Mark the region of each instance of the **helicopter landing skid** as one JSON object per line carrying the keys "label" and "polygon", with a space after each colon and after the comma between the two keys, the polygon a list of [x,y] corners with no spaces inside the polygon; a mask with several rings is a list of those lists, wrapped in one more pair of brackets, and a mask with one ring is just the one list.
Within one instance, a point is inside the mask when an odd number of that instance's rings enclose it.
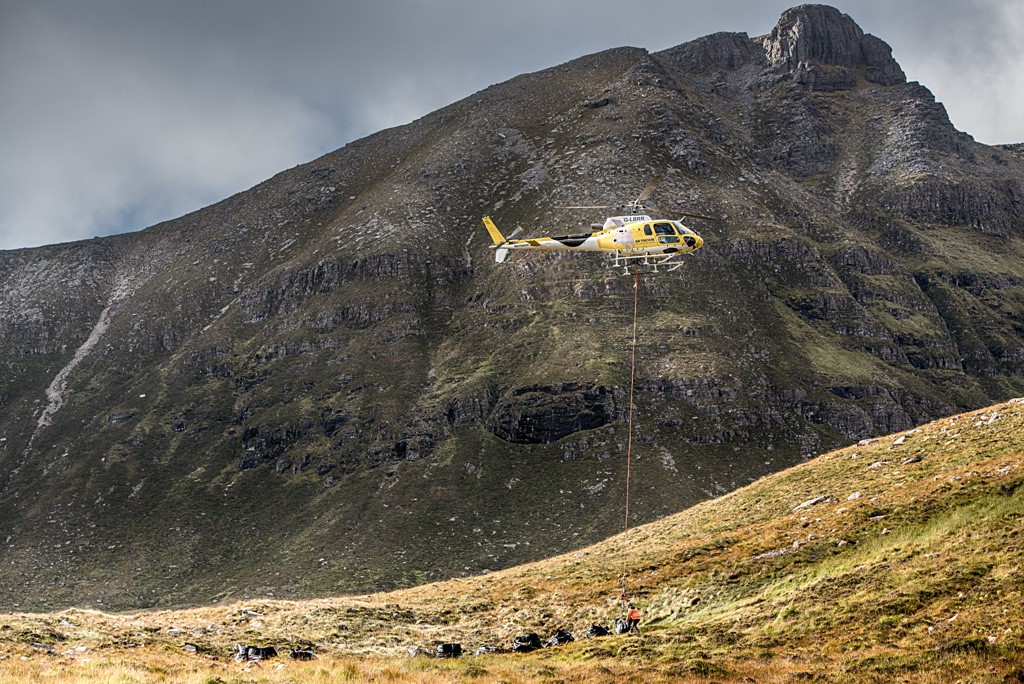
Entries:
{"label": "helicopter landing skid", "polygon": [[643,267],[643,271],[648,273],[671,272],[681,267],[684,263],[678,260],[680,254],[658,255],[624,255],[616,254],[608,260],[607,268],[623,268],[623,275],[630,276],[630,266]]}

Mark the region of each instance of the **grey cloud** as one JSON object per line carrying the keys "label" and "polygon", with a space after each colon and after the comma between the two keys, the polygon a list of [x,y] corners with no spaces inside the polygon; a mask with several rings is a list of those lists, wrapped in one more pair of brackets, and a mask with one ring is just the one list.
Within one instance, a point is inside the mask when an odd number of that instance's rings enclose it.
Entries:
{"label": "grey cloud", "polygon": [[851,9],[844,9],[866,30],[886,40],[892,45],[894,57],[900,62],[910,79],[919,81],[931,89],[937,99],[944,103],[953,123],[982,142],[994,144],[1024,141],[1024,59],[1019,43],[1024,26],[1024,4],[1018,0],[933,0],[929,2],[894,3],[887,0],[872,0],[865,2],[850,2]]}
{"label": "grey cloud", "polygon": [[[4,97],[0,133],[5,151],[0,166],[0,247],[14,247],[89,237],[139,227],[183,213],[225,196],[316,154],[332,129],[326,116],[257,83],[222,78],[217,69],[173,69],[143,51],[126,50],[107,34],[90,35],[79,26],[31,11],[23,23],[21,34],[5,36],[2,49]],[[118,222],[128,216],[142,223],[127,226]]]}

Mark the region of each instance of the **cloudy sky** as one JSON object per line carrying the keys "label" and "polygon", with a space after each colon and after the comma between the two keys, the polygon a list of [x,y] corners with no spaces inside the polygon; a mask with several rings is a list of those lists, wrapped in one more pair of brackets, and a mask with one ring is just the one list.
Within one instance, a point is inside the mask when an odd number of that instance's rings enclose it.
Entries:
{"label": "cloudy sky", "polygon": [[[0,0],[0,249],[11,249],[134,230],[197,209],[376,130],[406,122],[494,83],[607,48],[627,45],[659,50],[720,30],[768,33],[782,11],[800,0],[373,0]],[[1024,0],[837,0],[831,3],[852,16],[864,30],[887,40],[910,79],[923,82],[945,104],[955,125],[989,144],[1024,141]]]}

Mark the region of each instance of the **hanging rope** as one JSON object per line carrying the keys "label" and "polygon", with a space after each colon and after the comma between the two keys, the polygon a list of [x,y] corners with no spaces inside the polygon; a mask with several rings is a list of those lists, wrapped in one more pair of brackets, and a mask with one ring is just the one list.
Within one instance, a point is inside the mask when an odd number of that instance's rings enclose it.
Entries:
{"label": "hanging rope", "polygon": [[627,569],[628,547],[629,517],[629,503],[631,464],[631,450],[633,429],[635,371],[637,328],[639,269],[638,264],[635,268],[634,289],[633,334],[631,349],[631,371],[629,401],[627,445],[626,481],[625,494],[625,520],[623,541],[627,551],[623,556],[623,569],[620,581],[621,591],[620,597],[623,601],[623,609],[627,598]]}

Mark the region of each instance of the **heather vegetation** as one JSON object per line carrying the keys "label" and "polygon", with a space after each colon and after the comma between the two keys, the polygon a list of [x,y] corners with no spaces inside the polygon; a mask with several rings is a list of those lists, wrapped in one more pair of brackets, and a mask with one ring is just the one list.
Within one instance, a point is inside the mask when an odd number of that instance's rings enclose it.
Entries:
{"label": "heather vegetation", "polygon": [[[299,601],[251,601],[184,610],[120,613],[68,610],[52,614],[3,614],[0,627],[0,682],[37,678],[76,682],[451,681],[705,681],[811,681],[1006,682],[1021,677],[1024,658],[1024,549],[1020,521],[1024,514],[1024,401],[1015,401],[960,415],[829,453],[682,512],[563,556],[512,569],[384,594]],[[533,630],[546,635],[559,628],[573,629],[578,641],[526,655],[504,653],[448,660],[408,656],[409,649],[459,641],[468,654],[481,646],[510,646],[513,636]],[[642,634],[583,639],[588,625],[616,618],[617,579],[624,559],[631,592],[645,613]],[[233,643],[275,645],[283,657],[288,648],[312,647],[318,660],[298,664],[282,657],[256,665],[233,662]]]}

